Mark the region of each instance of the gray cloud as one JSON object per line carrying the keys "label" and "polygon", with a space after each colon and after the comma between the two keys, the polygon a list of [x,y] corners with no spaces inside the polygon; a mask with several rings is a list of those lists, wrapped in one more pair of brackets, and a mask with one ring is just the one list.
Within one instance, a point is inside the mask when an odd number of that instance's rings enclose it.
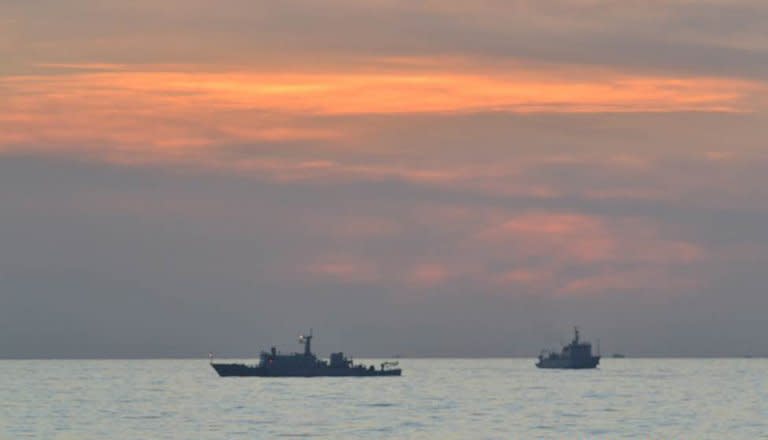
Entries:
{"label": "gray cloud", "polygon": [[82,0],[65,4],[51,1],[6,2],[0,11],[15,21],[7,32],[14,45],[5,50],[19,63],[97,61],[137,63],[206,63],[211,62],[256,63],[265,58],[283,58],[287,66],[297,57],[303,60],[350,56],[453,55],[498,58],[522,58],[557,63],[594,64],[626,69],[765,78],[768,47],[762,25],[768,17],[768,8],[760,1],[718,2],[568,2],[477,2],[470,6],[458,1],[433,4],[392,1],[372,4],[342,1],[328,3],[304,2],[257,3],[234,0],[223,2],[104,3]]}
{"label": "gray cloud", "polygon": [[[359,354],[462,355],[533,355],[541,346],[555,343],[573,321],[584,324],[606,347],[639,355],[732,355],[768,352],[758,330],[761,322],[755,311],[765,307],[763,267],[768,244],[759,233],[767,214],[759,201],[723,208],[698,197],[658,201],[588,200],[575,195],[553,199],[490,195],[466,188],[390,180],[341,179],[335,183],[277,182],[263,176],[236,176],[152,168],[130,168],[47,157],[5,157],[0,162],[0,204],[2,208],[0,264],[4,304],[0,321],[5,324],[0,346],[5,356],[194,356],[211,350],[230,355],[246,355],[274,341],[290,344],[293,333],[310,325],[324,332],[319,350],[343,347]],[[701,282],[694,290],[619,289],[592,296],[554,296],[549,292],[529,293],[524,286],[499,287],[469,275],[425,289],[393,281],[388,273],[407,274],[410,265],[425,262],[474,264],[485,269],[515,269],[520,260],[515,249],[466,247],[466,238],[496,221],[529,212],[574,213],[609,222],[648,218],[656,225],[659,243],[685,239],[710,253],[707,260],[692,265],[662,266],[665,274]],[[309,276],[300,270],[303,264],[331,254],[375,262],[383,271],[379,279],[351,281]],[[564,188],[583,179],[565,171],[589,166],[593,175],[604,172],[599,165],[561,163],[559,173],[538,176]],[[602,273],[604,263],[585,262],[561,272],[559,283]],[[394,231],[344,229],[353,218],[382,219],[398,226]],[[694,160],[650,171],[658,178],[688,166],[688,173],[706,175],[708,164]],[[610,270],[650,270],[648,264],[618,256]],[[736,166],[732,179],[750,168],[765,168],[754,163]],[[716,349],[704,340],[723,342]],[[451,219],[449,212],[464,213]]]}

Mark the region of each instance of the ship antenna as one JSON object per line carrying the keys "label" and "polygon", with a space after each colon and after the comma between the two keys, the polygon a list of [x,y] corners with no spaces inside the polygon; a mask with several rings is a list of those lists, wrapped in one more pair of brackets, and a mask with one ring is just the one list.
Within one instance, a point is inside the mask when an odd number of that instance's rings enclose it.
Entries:
{"label": "ship antenna", "polygon": [[579,330],[577,326],[575,326],[574,329],[574,343],[577,344],[579,343]]}

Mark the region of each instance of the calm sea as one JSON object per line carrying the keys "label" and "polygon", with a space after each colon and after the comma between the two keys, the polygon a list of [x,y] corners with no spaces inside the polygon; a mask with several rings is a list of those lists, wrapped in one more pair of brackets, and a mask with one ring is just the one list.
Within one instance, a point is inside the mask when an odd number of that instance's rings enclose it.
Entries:
{"label": "calm sea", "polygon": [[309,379],[219,378],[204,360],[98,360],[0,361],[0,439],[247,439],[289,437],[346,438],[479,438],[572,438],[745,439],[768,438],[768,359],[707,359],[701,360],[603,359],[599,369],[591,371],[536,370],[531,359],[402,359],[403,378],[313,378]]}

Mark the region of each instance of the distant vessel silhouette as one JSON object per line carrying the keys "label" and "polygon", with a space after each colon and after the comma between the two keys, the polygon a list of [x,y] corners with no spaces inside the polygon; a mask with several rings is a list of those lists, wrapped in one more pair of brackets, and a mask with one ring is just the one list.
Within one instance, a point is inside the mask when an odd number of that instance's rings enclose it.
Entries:
{"label": "distant vessel silhouette", "polygon": [[356,365],[341,352],[332,353],[329,361],[319,359],[311,351],[312,331],[307,335],[301,335],[298,341],[304,345],[304,353],[280,354],[273,345],[269,352],[261,351],[259,363],[255,365],[214,363],[211,355],[211,365],[221,377],[323,377],[332,376],[339,377],[354,376],[358,377],[379,376],[401,376],[402,370],[398,368],[390,368],[397,366],[398,362],[383,362],[379,369],[361,364]]}
{"label": "distant vessel silhouette", "polygon": [[542,352],[539,356],[536,365],[539,368],[556,369],[589,369],[594,368],[598,365],[600,358],[599,353],[596,357],[592,353],[592,345],[587,342],[581,342],[579,338],[579,332],[578,328],[574,328],[574,338],[571,343],[563,347],[560,353],[552,352]]}

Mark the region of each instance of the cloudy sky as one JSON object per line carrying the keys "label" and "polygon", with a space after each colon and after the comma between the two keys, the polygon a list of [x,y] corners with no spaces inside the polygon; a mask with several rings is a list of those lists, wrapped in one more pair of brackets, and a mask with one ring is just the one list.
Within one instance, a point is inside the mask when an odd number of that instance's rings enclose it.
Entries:
{"label": "cloudy sky", "polygon": [[5,0],[0,3],[0,357],[203,356],[208,352],[245,357],[274,342],[289,351],[298,332],[314,327],[320,355],[339,348],[357,355],[531,356],[566,339],[574,324],[609,352],[666,356],[768,355],[768,144],[768,4],[760,0],[375,0],[217,1]]}

